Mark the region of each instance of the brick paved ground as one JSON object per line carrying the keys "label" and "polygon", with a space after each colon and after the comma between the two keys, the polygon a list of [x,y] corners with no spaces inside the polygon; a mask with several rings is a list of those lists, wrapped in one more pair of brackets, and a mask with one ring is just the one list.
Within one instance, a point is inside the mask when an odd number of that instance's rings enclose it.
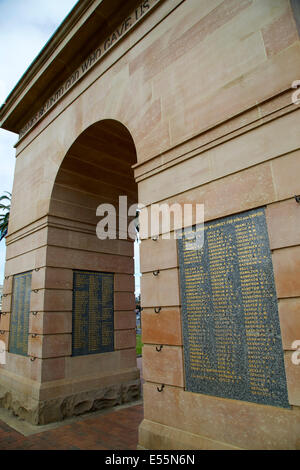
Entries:
{"label": "brick paved ground", "polygon": [[[110,450],[136,450],[138,442],[138,427],[143,418],[143,404],[117,410],[113,410],[102,415],[91,415],[77,421],[59,427],[26,437],[21,434],[0,420],[0,450]],[[142,359],[138,357],[137,364],[140,370],[141,378],[141,382],[144,382],[142,374]]]}
{"label": "brick paved ground", "polygon": [[135,450],[138,442],[138,427],[143,417],[143,404],[134,406],[114,411],[101,415],[87,417],[79,421],[26,437],[21,434],[10,427],[2,421],[0,421],[0,450]]}

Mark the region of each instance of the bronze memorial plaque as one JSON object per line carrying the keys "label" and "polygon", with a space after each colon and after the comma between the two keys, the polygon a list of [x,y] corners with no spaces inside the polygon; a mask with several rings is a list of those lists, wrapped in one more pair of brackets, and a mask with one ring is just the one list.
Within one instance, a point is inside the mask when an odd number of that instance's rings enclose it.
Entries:
{"label": "bronze memorial plaque", "polygon": [[72,346],[72,356],[100,353],[114,351],[114,275],[111,273],[107,273],[84,271],[74,271],[73,276],[73,316],[72,321],[73,325]]}
{"label": "bronze memorial plaque", "polygon": [[12,305],[10,325],[9,346],[9,352],[22,355],[27,355],[28,351],[29,318],[30,310],[31,282],[32,272],[27,272],[21,274],[15,275],[13,281],[13,290]]}
{"label": "bronze memorial plaque", "polygon": [[196,250],[196,244],[191,238],[191,232],[203,233],[203,226],[196,226],[188,229],[178,241],[184,349],[184,357],[186,390],[204,394],[282,407],[289,407],[276,293],[268,234],[264,207],[210,222],[204,224],[204,243],[202,248]]}

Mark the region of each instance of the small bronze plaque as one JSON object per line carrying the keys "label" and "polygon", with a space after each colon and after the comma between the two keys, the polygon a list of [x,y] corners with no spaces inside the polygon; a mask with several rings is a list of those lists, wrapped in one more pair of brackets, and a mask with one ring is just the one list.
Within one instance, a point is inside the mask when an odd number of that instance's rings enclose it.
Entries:
{"label": "small bronze plaque", "polygon": [[28,345],[29,323],[30,306],[31,286],[31,280],[32,276],[31,272],[19,274],[14,276],[13,283],[13,290],[12,305],[9,340],[9,352],[16,354],[24,355],[28,355]]}
{"label": "small bronze plaque", "polygon": [[107,273],[83,271],[74,271],[73,276],[73,323],[72,346],[72,356],[93,354],[114,351],[114,275],[111,273]]}
{"label": "small bronze plaque", "polygon": [[[260,208],[206,223],[204,227],[198,226],[193,227],[178,242],[178,247],[181,283],[181,295],[186,389],[193,392],[281,407],[289,407],[276,294],[270,248],[264,208]],[[204,230],[204,243],[202,248],[196,250],[191,239],[191,232]]]}

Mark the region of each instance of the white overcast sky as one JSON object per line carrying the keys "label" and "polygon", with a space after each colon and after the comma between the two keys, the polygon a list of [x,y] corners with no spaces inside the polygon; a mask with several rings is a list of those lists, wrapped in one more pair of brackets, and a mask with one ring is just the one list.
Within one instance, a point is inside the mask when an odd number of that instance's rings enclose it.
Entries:
{"label": "white overcast sky", "polygon": [[[0,104],[2,104],[28,67],[69,12],[77,2],[77,0],[0,0]],[[0,196],[5,191],[11,192],[13,181],[15,158],[15,151],[13,147],[17,139],[17,135],[0,129]],[[5,244],[4,239],[0,244],[0,284],[2,284],[4,268],[5,252]]]}
{"label": "white overcast sky", "polygon": [[[77,2],[77,0],[0,0],[0,105],[3,103],[23,74],[69,12]],[[11,192],[13,181],[15,158],[15,151],[13,147],[17,139],[17,135],[0,129],[0,196],[5,191]],[[0,243],[0,285],[3,281],[5,256],[5,243],[3,239]],[[137,248],[135,245],[137,292],[139,292],[139,258]]]}

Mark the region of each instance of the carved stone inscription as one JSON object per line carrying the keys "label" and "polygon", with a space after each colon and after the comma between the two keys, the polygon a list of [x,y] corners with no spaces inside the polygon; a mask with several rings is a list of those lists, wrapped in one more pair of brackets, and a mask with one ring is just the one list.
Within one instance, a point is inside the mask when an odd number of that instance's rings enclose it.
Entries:
{"label": "carved stone inscription", "polygon": [[[191,249],[191,233],[187,232],[178,242],[181,285],[181,293],[186,389],[193,392],[281,407],[289,407],[276,294],[270,248],[264,207],[207,223],[204,227],[204,246],[199,250]],[[198,227],[191,227],[190,232],[200,229]]]}
{"label": "carved stone inscription", "polygon": [[114,350],[114,275],[111,273],[106,273],[83,271],[74,271],[73,278],[73,323],[72,346],[72,356],[109,352]]}
{"label": "carved stone inscription", "polygon": [[27,355],[28,351],[29,318],[30,310],[31,282],[32,273],[30,272],[19,274],[14,276],[13,283],[13,291],[12,306],[10,326],[9,345],[9,352],[22,355]]}
{"label": "carved stone inscription", "polygon": [[139,22],[162,0],[143,0],[119,25],[92,53],[88,55],[84,61],[69,77],[43,105],[19,132],[19,137],[20,139],[30,131],[36,123],[40,121],[45,115],[67,92],[73,88],[76,83],[96,64],[129,32]]}

